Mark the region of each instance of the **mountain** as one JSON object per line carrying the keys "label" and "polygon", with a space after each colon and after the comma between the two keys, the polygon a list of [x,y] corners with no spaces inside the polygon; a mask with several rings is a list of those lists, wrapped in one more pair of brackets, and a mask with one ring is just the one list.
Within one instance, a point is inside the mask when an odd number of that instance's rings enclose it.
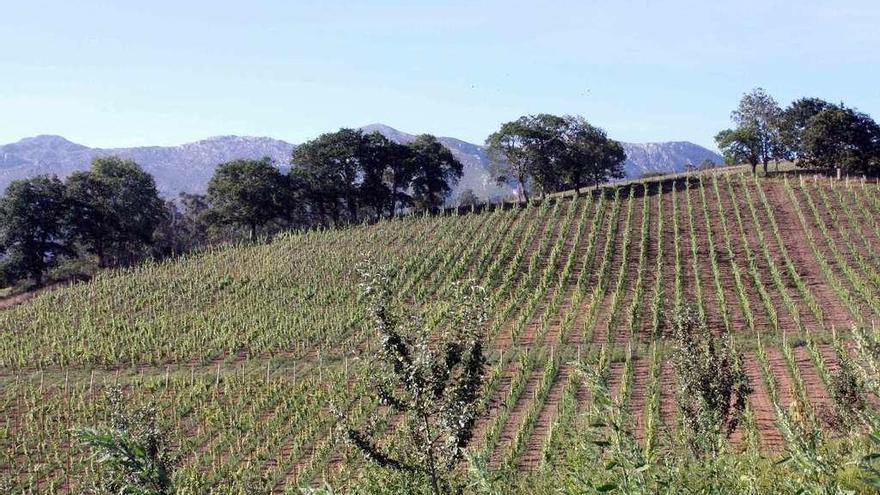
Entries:
{"label": "mountain", "polygon": [[133,160],[154,176],[159,191],[170,198],[181,192],[203,192],[218,163],[239,158],[255,158],[269,156],[278,164],[286,164],[295,145],[283,141],[265,137],[219,136],[177,146],[164,147],[156,146],[108,149],[92,148],[73,143],[59,136],[44,135],[26,139],[0,147],[0,190],[4,190],[11,181],[40,174],[55,174],[63,178],[75,171],[87,169],[92,159],[99,156],[116,155]]}
{"label": "mountain", "polygon": [[647,143],[622,143],[627,157],[624,167],[627,178],[637,178],[650,173],[674,173],[683,171],[690,166],[698,166],[706,160],[714,162],[717,166],[724,163],[723,157],[715,152],[690,142],[677,141],[675,142]]}
{"label": "mountain", "polygon": [[[257,158],[268,156],[285,169],[295,144],[267,137],[221,136],[176,146],[163,147],[157,146],[107,149],[92,148],[71,142],[60,136],[43,135],[0,146],[0,192],[12,181],[41,174],[53,174],[64,177],[75,171],[87,169],[91,160],[98,156],[115,155],[134,160],[155,177],[159,192],[168,197],[174,197],[180,192],[204,192],[217,164],[237,158]],[[660,172],[680,172],[707,159],[720,164],[723,160],[717,153],[689,142],[665,142],[661,143],[623,143],[628,158],[624,166],[628,178],[637,178],[647,173]],[[490,162],[485,147],[449,137],[438,137],[439,141],[451,150],[464,166],[463,176],[453,191],[453,198],[466,189],[471,189],[481,198],[496,198],[511,195],[514,190],[509,186],[497,186],[488,173]],[[417,137],[382,124],[371,124],[360,128],[366,132],[378,132],[395,142],[406,143]]]}

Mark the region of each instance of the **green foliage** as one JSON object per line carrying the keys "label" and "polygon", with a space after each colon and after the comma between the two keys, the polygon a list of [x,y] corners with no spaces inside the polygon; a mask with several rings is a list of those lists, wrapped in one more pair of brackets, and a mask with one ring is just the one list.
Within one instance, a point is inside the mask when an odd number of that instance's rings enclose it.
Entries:
{"label": "green foliage", "polygon": [[756,167],[760,162],[760,141],[756,127],[752,125],[745,125],[732,129],[726,129],[719,132],[715,137],[715,141],[724,156],[725,160],[728,164],[747,163],[752,166],[752,172],[754,175]]}
{"label": "green foliage", "polygon": [[400,431],[407,432],[391,450],[381,447],[370,428],[357,428],[342,414],[347,439],[372,462],[390,469],[412,474],[412,482],[425,478],[435,494],[457,491],[458,482],[450,476],[456,470],[473,435],[486,358],[483,353],[483,327],[487,318],[483,290],[475,286],[456,285],[453,290],[456,296],[443,321],[438,322],[439,333],[433,332],[422,317],[399,313],[392,308],[391,275],[387,268],[375,269],[365,263],[360,266],[362,292],[370,307],[369,321],[382,340],[374,368],[376,398],[381,405],[402,416]]}
{"label": "green foliage", "polygon": [[675,349],[672,358],[678,378],[678,405],[682,413],[685,442],[691,452],[698,457],[708,453],[714,454],[724,449],[725,439],[730,436],[738,424],[746,405],[747,398],[752,391],[748,378],[741,367],[741,357],[734,352],[730,333],[714,336],[705,321],[694,309],[687,305],[676,316],[674,324]]}
{"label": "green foliage", "polygon": [[623,166],[626,156],[622,146],[619,142],[608,139],[604,130],[592,125],[583,118],[578,116],[565,116],[561,133],[564,146],[557,173],[562,181],[562,188],[572,187],[578,192],[583,185],[590,183],[597,185],[610,179],[620,179],[624,177],[624,171]]}
{"label": "green foliage", "polygon": [[0,286],[8,285],[30,276],[39,286],[47,270],[56,265],[62,257],[74,254],[69,245],[65,220],[66,206],[64,186],[56,177],[39,176],[35,178],[11,182],[0,202],[0,253],[4,254],[0,267]]}
{"label": "green foliage", "polygon": [[782,111],[776,101],[761,88],[756,88],[750,92],[744,94],[735,110],[730,114],[736,128],[721,131],[714,139],[724,154],[727,163],[747,163],[751,165],[753,174],[758,163],[763,164],[765,175],[767,171],[767,165],[770,160],[778,160],[786,157],[786,152],[781,134],[780,126]]}
{"label": "green foliage", "polygon": [[545,194],[572,188],[578,190],[587,183],[597,184],[608,179],[624,177],[623,163],[626,158],[623,148],[618,142],[608,139],[605,131],[588,123],[584,118],[577,116],[559,116],[548,114],[521,116],[515,121],[504,123],[499,130],[489,136],[486,141],[495,179],[501,184],[512,180],[518,182],[520,198],[528,202],[528,184],[532,185]]}
{"label": "green foliage", "polygon": [[550,166],[557,160],[562,148],[560,130],[563,124],[563,118],[547,114],[523,116],[516,120],[502,124],[500,129],[489,136],[486,140],[489,155],[492,162],[495,179],[501,184],[514,179],[519,185],[519,194],[522,200],[529,201],[529,196],[527,187],[530,180],[535,180],[546,192],[555,179]]}
{"label": "green foliage", "polygon": [[876,175],[880,174],[880,126],[868,115],[849,108],[835,106],[823,109],[809,119],[801,141],[803,150],[800,165],[830,170],[838,167],[850,174],[859,174]]}
{"label": "green foliage", "polygon": [[410,167],[413,173],[411,184],[412,194],[408,202],[418,211],[429,211],[442,207],[452,187],[456,183],[463,173],[463,165],[452,155],[451,151],[440,143],[433,135],[420,135],[412,142],[406,145],[410,151]]}
{"label": "green foliage", "polygon": [[775,99],[760,88],[755,88],[750,92],[743,95],[736,110],[732,111],[731,118],[738,128],[751,128],[757,143],[758,159],[763,164],[765,175],[767,172],[767,165],[770,160],[783,158],[785,154],[780,133],[780,120],[782,111]]}
{"label": "green foliage", "polygon": [[110,418],[107,426],[96,428],[82,428],[75,431],[76,435],[84,445],[92,450],[94,459],[98,466],[98,471],[94,478],[87,480],[85,493],[99,495],[169,495],[173,493],[172,473],[177,460],[170,448],[165,433],[159,424],[155,409],[147,407],[129,411],[120,389],[111,389],[107,394]]}
{"label": "green foliage", "polygon": [[799,159],[805,155],[804,136],[811,118],[824,110],[834,106],[822,99],[805,97],[794,101],[782,112],[780,119],[780,132],[782,141],[786,151],[786,158],[793,159]]}
{"label": "green foliage", "polygon": [[146,246],[152,243],[154,230],[163,218],[164,206],[158,195],[153,178],[132,161],[110,156],[94,158],[90,171],[73,173],[67,180],[66,187],[68,221],[73,237],[89,251],[97,256],[100,267],[128,264],[140,258]]}
{"label": "green foliage", "polygon": [[443,205],[453,183],[462,175],[462,165],[434,136],[422,135],[406,145],[395,143],[376,132],[366,135],[360,130],[343,128],[334,133],[327,133],[297,147],[291,157],[293,179],[302,183],[314,218],[321,223],[357,222],[364,218],[376,219],[386,216],[392,216],[403,208],[413,207],[418,211],[434,209]]}
{"label": "green foliage", "polygon": [[236,160],[219,165],[208,185],[207,200],[210,204],[209,217],[215,223],[236,225],[247,229],[250,240],[255,240],[258,228],[273,220],[281,217],[285,208],[290,207],[289,201],[291,197],[284,178],[268,157],[260,160]]}

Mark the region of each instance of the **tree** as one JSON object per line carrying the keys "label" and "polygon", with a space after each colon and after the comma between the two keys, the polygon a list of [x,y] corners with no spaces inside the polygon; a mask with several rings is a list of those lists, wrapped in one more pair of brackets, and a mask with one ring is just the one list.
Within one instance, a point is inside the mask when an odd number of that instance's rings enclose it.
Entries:
{"label": "tree", "polygon": [[434,494],[449,493],[454,483],[451,475],[457,467],[473,435],[486,360],[483,351],[483,328],[487,319],[485,292],[477,286],[454,285],[455,299],[448,309],[447,318],[432,327],[441,329],[438,335],[422,317],[403,313],[391,307],[392,295],[390,288],[391,274],[387,268],[375,270],[363,263],[359,268],[363,293],[370,306],[369,321],[382,340],[374,368],[375,384],[371,389],[376,391],[378,401],[403,417],[399,430],[407,433],[405,439],[395,445],[393,451],[381,447],[377,441],[380,434],[369,428],[356,428],[342,415],[347,439],[371,461],[381,466],[428,480]]}
{"label": "tree", "polygon": [[824,168],[829,170],[838,167],[848,173],[875,175],[880,174],[880,126],[866,114],[841,106],[827,108],[810,118],[803,136],[803,162],[805,166]]}
{"label": "tree", "polygon": [[200,194],[180,193],[177,201],[165,201],[165,207],[166,213],[154,233],[153,250],[157,258],[162,258],[189,252],[206,245],[211,241],[219,241],[224,239],[211,232],[210,217],[209,213],[210,207],[205,196]]}
{"label": "tree", "polygon": [[522,117],[516,121],[504,123],[499,130],[489,136],[486,141],[487,150],[491,161],[496,181],[501,184],[514,179],[518,184],[518,194],[521,200],[528,202],[529,198],[527,187],[527,182],[531,177],[533,166],[528,149],[529,144],[528,140],[527,117]]}
{"label": "tree", "polygon": [[825,109],[832,108],[832,104],[818,98],[801,98],[791,103],[782,113],[780,120],[780,136],[786,152],[787,158],[797,160],[805,154],[804,141],[804,136],[810,119]]}
{"label": "tree", "polygon": [[119,388],[109,389],[106,399],[110,410],[110,424],[96,428],[80,428],[74,432],[81,442],[93,451],[93,459],[103,468],[98,470],[95,479],[89,480],[91,493],[121,495],[169,495],[173,493],[173,470],[178,461],[178,456],[172,450],[165,433],[158,421],[155,407],[145,407],[130,411],[126,407],[124,396]]}
{"label": "tree", "polygon": [[4,255],[0,269],[2,281],[9,284],[30,276],[38,286],[42,284],[44,274],[57,263],[61,257],[75,254],[69,244],[65,220],[67,205],[65,199],[64,184],[55,177],[39,176],[33,178],[15,181],[10,184],[0,202],[0,251]]}
{"label": "tree", "polygon": [[735,146],[739,149],[728,157],[737,157],[745,147],[749,150],[744,156],[748,156],[754,174],[757,163],[762,163],[766,175],[768,162],[772,159],[780,159],[785,157],[785,150],[780,134],[780,125],[781,109],[775,100],[761,88],[756,88],[751,92],[743,95],[737,108],[731,114],[731,119],[737,125],[731,134],[724,131],[715,137],[717,142],[719,137],[726,138],[727,143],[740,143]]}
{"label": "tree", "polygon": [[480,198],[476,194],[471,188],[467,188],[460,193],[458,197],[458,204],[459,208],[466,207],[474,207],[480,204]]}
{"label": "tree", "polygon": [[359,165],[359,182],[357,190],[360,205],[377,220],[384,215],[392,216],[396,211],[398,203],[407,204],[410,198],[404,191],[409,185],[412,175],[411,164],[409,160],[409,150],[404,146],[389,140],[377,131],[369,134],[361,134],[361,144],[357,148],[353,157]]}
{"label": "tree", "polygon": [[500,130],[486,140],[499,183],[513,178],[519,183],[521,196],[527,200],[526,183],[532,183],[545,194],[571,188],[578,192],[588,181],[597,184],[611,178],[622,178],[624,174],[623,166],[626,156],[621,144],[609,139],[604,130],[590,124],[581,116],[567,116],[563,117],[547,114],[540,114],[521,117],[516,121],[503,124]]}
{"label": "tree", "polygon": [[568,124],[566,118],[548,114],[539,114],[527,117],[526,136],[528,145],[526,151],[529,160],[532,178],[534,183],[544,195],[561,190],[565,188],[565,179],[561,169],[568,150],[564,137]]}
{"label": "tree", "polygon": [[153,178],[132,161],[113,156],[95,158],[89,171],[73,173],[66,181],[66,190],[69,207],[69,222],[73,236],[98,258],[99,267],[131,262],[151,244],[154,231],[161,221],[165,211],[163,203],[159,197]]}
{"label": "tree", "polygon": [[588,183],[599,184],[611,178],[621,179],[624,175],[623,164],[626,158],[622,145],[615,141],[608,139],[605,131],[590,124],[581,116],[566,116],[565,121],[565,127],[563,131],[564,154],[560,163],[559,172],[564,180],[566,187],[570,187],[575,189],[576,194],[580,195],[580,189]]}
{"label": "tree", "polygon": [[755,175],[757,166],[760,162],[761,144],[755,127],[750,125],[737,127],[736,129],[726,129],[721,131],[715,136],[715,140],[725,159],[727,164],[747,163],[751,166],[752,174]]}
{"label": "tree", "polygon": [[360,204],[359,181],[363,171],[364,134],[359,130],[343,128],[334,133],[326,133],[295,148],[291,157],[292,175],[300,179],[307,186],[310,198],[320,214],[331,218],[333,222],[339,222],[345,216],[348,221],[357,223]]}
{"label": "tree", "polygon": [[411,201],[416,210],[421,211],[436,209],[442,207],[454,184],[461,178],[463,171],[463,164],[456,159],[450,150],[443,145],[432,135],[425,134],[419,136],[413,141],[407,145],[410,151],[411,170],[413,174],[411,182],[412,194]]}
{"label": "tree", "polygon": [[565,150],[562,136],[565,125],[565,118],[547,114],[521,116],[515,121],[504,123],[499,130],[489,136],[486,141],[489,155],[497,182],[502,183],[515,179],[519,186],[519,195],[522,200],[528,201],[527,183],[531,181],[545,193],[558,189],[560,177],[557,168]]}
{"label": "tree", "polygon": [[220,164],[208,184],[207,194],[212,220],[220,224],[241,226],[247,229],[249,239],[253,241],[256,237],[257,229],[280,217],[286,205],[285,199],[287,194],[283,177],[269,157],[258,160],[236,160]]}
{"label": "tree", "polygon": [[447,149],[432,136],[423,134],[407,145],[391,141],[378,132],[366,134],[359,130],[341,129],[337,133],[325,134],[295,149],[291,159],[294,166],[290,176],[301,182],[319,217],[329,217],[334,223],[344,219],[354,223],[365,214],[376,220],[384,216],[392,216],[403,208],[414,206],[419,209],[438,207],[443,203],[452,183],[461,176],[462,166]]}

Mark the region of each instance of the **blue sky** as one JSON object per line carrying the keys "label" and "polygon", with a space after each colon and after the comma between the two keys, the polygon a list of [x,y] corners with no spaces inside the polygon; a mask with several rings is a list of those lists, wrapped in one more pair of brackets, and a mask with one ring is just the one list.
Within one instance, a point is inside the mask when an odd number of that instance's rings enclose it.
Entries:
{"label": "blue sky", "polygon": [[784,104],[803,94],[844,102],[880,119],[880,3],[876,1],[632,1],[519,2],[515,1],[451,1],[269,2],[71,1],[6,0],[0,7],[0,144],[37,134],[59,134],[86,145],[106,147],[181,143],[220,134],[267,135],[297,143],[338,127],[382,122],[407,132],[426,132],[480,142],[502,122],[534,112],[581,114],[620,141],[688,140],[714,148],[712,136],[728,123],[729,113],[743,92],[760,85]]}

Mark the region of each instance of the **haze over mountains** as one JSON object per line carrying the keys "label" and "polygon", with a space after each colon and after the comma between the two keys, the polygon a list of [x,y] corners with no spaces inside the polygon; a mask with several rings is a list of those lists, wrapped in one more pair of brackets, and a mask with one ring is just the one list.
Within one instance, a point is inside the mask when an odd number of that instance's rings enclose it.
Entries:
{"label": "haze over mountains", "polygon": [[[108,155],[117,155],[134,160],[154,176],[160,193],[167,197],[173,197],[182,192],[203,192],[217,164],[237,158],[255,158],[270,156],[281,168],[287,168],[290,154],[296,145],[282,140],[265,137],[219,136],[177,146],[154,146],[110,149],[92,148],[71,142],[59,136],[43,135],[0,146],[0,191],[4,189],[14,180],[41,174],[55,174],[63,178],[75,171],[87,169],[93,157]],[[690,142],[664,142],[660,143],[623,143],[627,156],[625,170],[628,178],[637,178],[647,173],[666,172],[679,172],[691,165],[697,165],[708,159],[719,164],[723,161],[719,154]],[[512,194],[512,188],[496,186],[489,173],[489,158],[483,146],[448,137],[439,138],[464,165],[464,173],[452,196],[470,187],[482,199]],[[366,132],[376,131],[397,142],[404,143],[414,139],[415,135],[402,132],[382,124],[371,124],[361,128]]]}

